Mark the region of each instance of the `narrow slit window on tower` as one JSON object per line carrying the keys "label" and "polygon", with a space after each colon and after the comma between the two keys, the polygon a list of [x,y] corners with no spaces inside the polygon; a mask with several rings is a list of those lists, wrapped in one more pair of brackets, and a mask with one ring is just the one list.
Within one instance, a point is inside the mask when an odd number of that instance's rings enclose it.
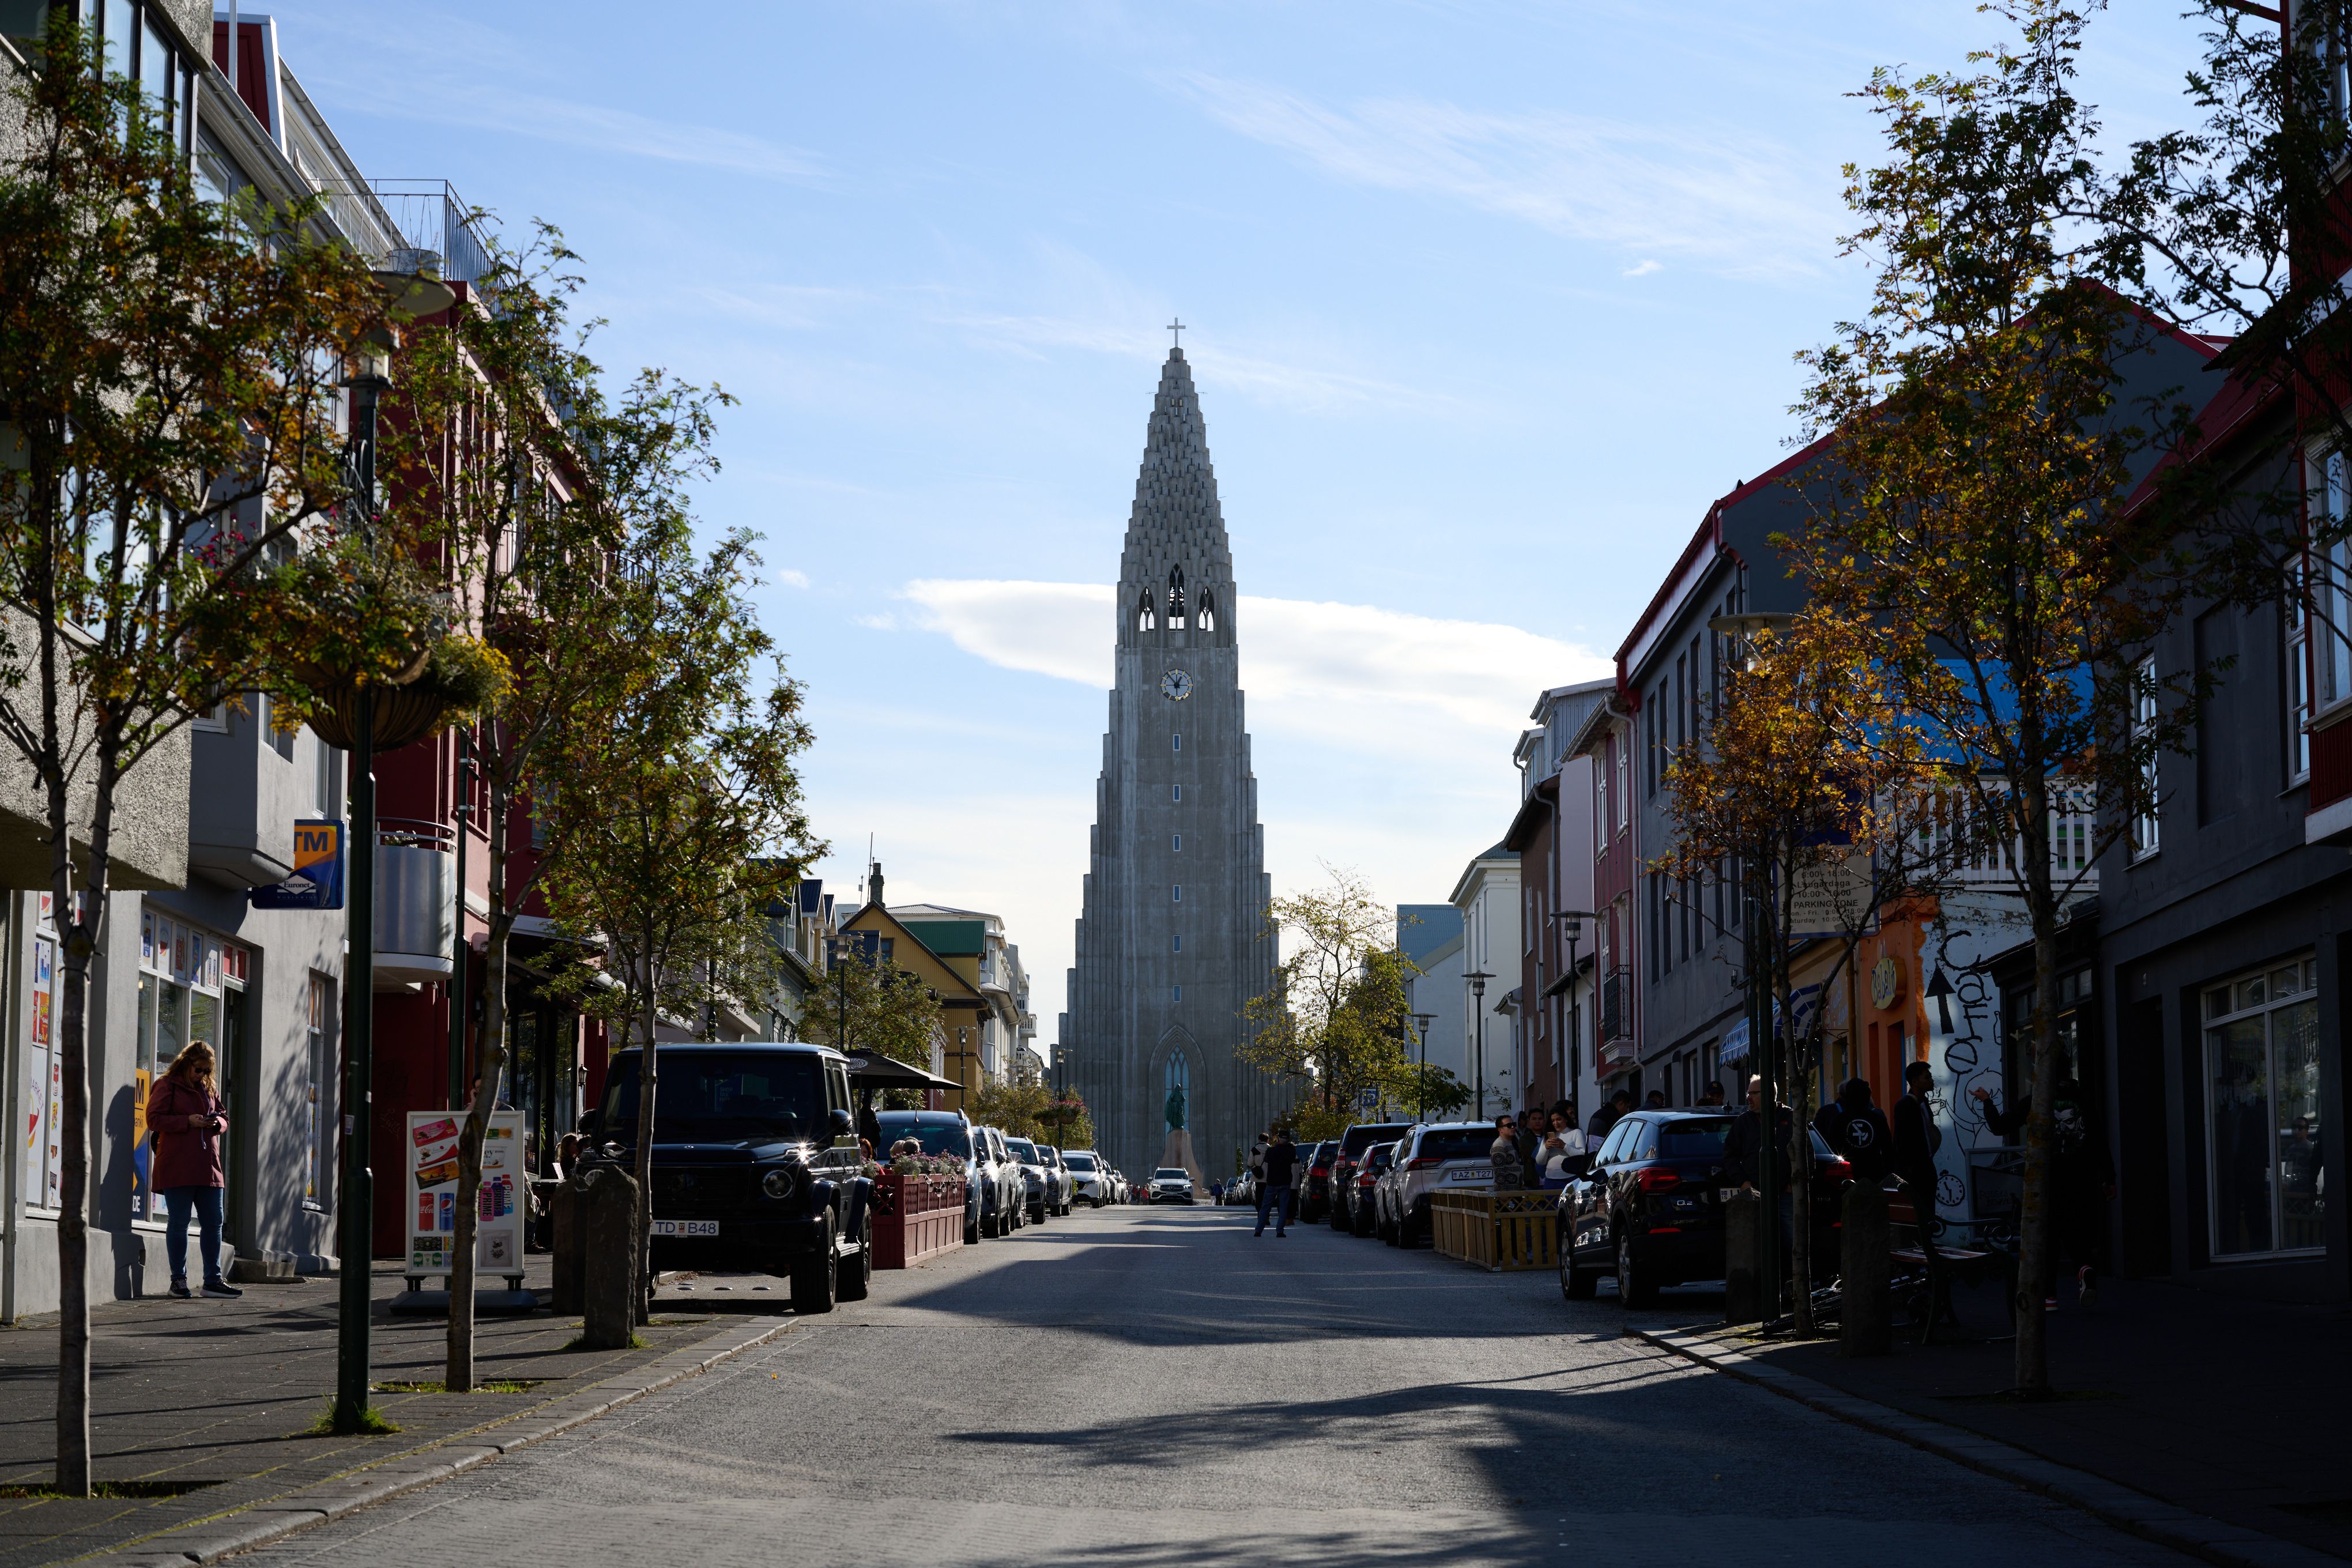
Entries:
{"label": "narrow slit window on tower", "polygon": [[1181,984],[1172,986],[1172,999],[1176,1002],[1181,1002]]}
{"label": "narrow slit window on tower", "polygon": [[1171,749],[1181,752],[1181,732],[1171,732],[1172,744]]}
{"label": "narrow slit window on tower", "polygon": [[1171,800],[1175,802],[1181,802],[1181,784],[1171,784]]}
{"label": "narrow slit window on tower", "polygon": [[1171,837],[1171,851],[1176,852],[1181,852],[1181,834],[1173,834]]}
{"label": "narrow slit window on tower", "polygon": [[1181,952],[1181,936],[1179,932],[1173,934],[1171,952]]}
{"label": "narrow slit window on tower", "polygon": [[1172,902],[1181,902],[1181,884],[1172,885]]}

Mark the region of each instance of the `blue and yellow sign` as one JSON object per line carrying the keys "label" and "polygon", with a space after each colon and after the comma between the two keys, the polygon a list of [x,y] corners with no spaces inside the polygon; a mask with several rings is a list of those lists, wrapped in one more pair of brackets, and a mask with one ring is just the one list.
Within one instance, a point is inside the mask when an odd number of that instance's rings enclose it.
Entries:
{"label": "blue and yellow sign", "polygon": [[344,904],[345,826],[341,820],[297,820],[294,830],[294,873],[281,883],[249,890],[249,900],[256,909],[341,910]]}

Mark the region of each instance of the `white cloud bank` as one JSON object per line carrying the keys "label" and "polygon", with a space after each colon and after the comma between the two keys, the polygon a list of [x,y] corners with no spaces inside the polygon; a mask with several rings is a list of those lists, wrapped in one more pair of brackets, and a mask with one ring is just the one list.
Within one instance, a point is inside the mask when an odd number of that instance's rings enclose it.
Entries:
{"label": "white cloud bank", "polygon": [[[1381,753],[1409,743],[1423,757],[1457,741],[1487,745],[1517,734],[1541,689],[1607,676],[1611,661],[1589,649],[1506,625],[1434,618],[1368,606],[1243,595],[1235,622],[1244,647],[1243,675],[1250,727],[1260,733],[1288,732],[1353,750]],[[908,583],[902,595],[919,608],[914,622],[994,665],[1108,689],[1112,674],[1113,587],[1104,584],[932,578]]]}

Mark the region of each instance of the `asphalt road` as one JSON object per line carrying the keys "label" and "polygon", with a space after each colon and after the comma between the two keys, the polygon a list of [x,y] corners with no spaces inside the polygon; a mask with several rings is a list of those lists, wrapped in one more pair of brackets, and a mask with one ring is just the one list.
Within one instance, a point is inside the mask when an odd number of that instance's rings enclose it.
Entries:
{"label": "asphalt road", "polygon": [[[797,1325],[774,1344],[577,1431],[243,1559],[254,1563],[476,1568],[486,1563],[963,1565],[1525,1564],[1966,1563],[2187,1563],[2062,1506],[1623,1340],[1626,1314],[1612,1299],[1568,1305],[1548,1276],[1498,1277],[1310,1226],[1255,1240],[1242,1211],[1200,1208],[1082,1213],[877,1280],[872,1300]],[[1652,1322],[1697,1321],[1710,1300],[1670,1291]],[[696,1300],[772,1310],[773,1293],[719,1293],[706,1279]]]}

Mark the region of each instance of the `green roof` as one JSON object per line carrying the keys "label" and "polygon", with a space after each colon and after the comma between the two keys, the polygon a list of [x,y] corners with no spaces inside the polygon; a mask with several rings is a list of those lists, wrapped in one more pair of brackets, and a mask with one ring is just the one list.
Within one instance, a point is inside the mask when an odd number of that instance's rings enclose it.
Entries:
{"label": "green roof", "polygon": [[895,917],[933,953],[942,958],[956,956],[976,956],[983,953],[986,930],[985,921],[972,920],[932,921]]}

